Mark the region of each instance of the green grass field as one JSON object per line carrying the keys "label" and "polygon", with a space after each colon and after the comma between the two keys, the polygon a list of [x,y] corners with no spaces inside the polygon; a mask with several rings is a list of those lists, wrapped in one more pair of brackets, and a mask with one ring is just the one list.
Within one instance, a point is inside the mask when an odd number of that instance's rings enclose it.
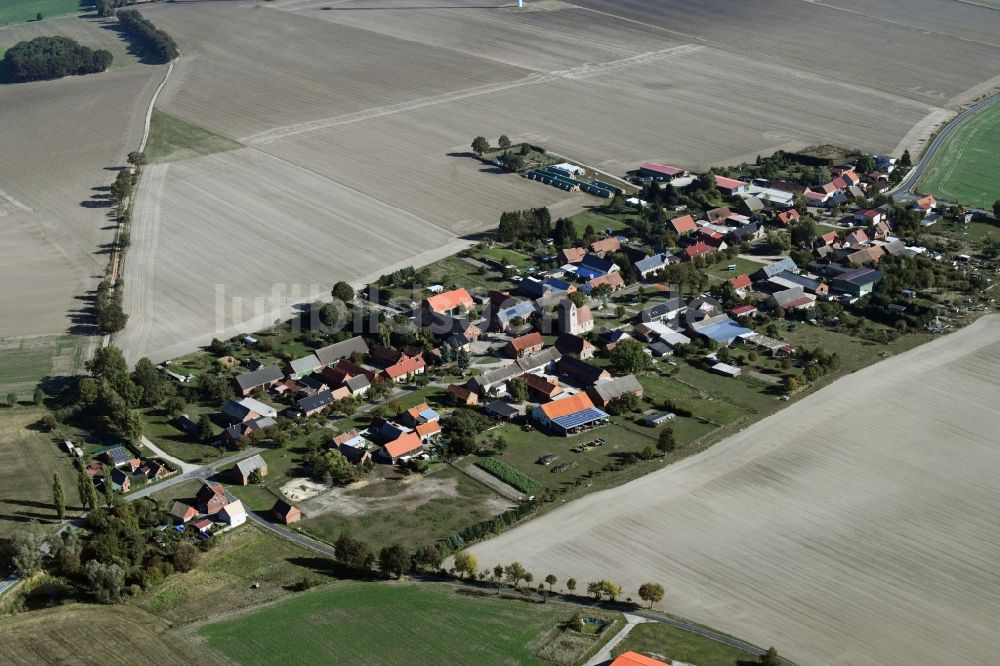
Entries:
{"label": "green grass field", "polygon": [[502,664],[519,665],[548,663],[536,655],[553,637],[553,631],[572,614],[568,608],[557,604],[536,604],[500,599],[492,595],[470,596],[442,587],[400,583],[368,583],[307,592],[241,617],[201,627],[199,633],[211,646],[239,664],[312,663],[331,660],[335,662],[418,666],[422,664]]}
{"label": "green grass field", "polygon": [[176,161],[240,148],[241,144],[206,130],[183,120],[155,109],[152,114],[149,141],[145,152],[148,163],[158,163]]}
{"label": "green grass field", "polygon": [[995,102],[965,122],[947,141],[918,184],[919,191],[930,193],[943,199],[968,205],[990,208],[993,202],[1000,198],[1000,180],[996,177],[1000,169],[1000,103]]}
{"label": "green grass field", "polygon": [[55,529],[57,518],[53,502],[52,487],[53,473],[59,473],[65,492],[68,516],[75,516],[80,508],[76,490],[76,473],[69,455],[60,449],[59,438],[56,434],[39,432],[31,426],[47,412],[42,408],[28,407],[4,408],[0,409],[0,458],[4,461],[0,468],[0,542],[26,526],[29,521],[36,521],[50,529]]}
{"label": "green grass field", "polygon": [[36,13],[42,13],[44,18],[65,14],[74,13],[81,9],[81,0],[4,0],[0,5],[0,26],[31,21],[36,21]]}
{"label": "green grass field", "polygon": [[5,397],[10,390],[18,393],[20,399],[25,400],[29,399],[39,381],[48,376],[71,376],[83,370],[83,348],[86,340],[78,336],[44,336],[25,338],[0,339],[0,391]]}
{"label": "green grass field", "polygon": [[741,650],[724,645],[692,633],[659,623],[643,623],[633,628],[623,641],[612,650],[612,655],[616,657],[626,651],[634,651],[660,660],[681,661],[702,666],[734,666],[741,661],[756,663],[757,657]]}

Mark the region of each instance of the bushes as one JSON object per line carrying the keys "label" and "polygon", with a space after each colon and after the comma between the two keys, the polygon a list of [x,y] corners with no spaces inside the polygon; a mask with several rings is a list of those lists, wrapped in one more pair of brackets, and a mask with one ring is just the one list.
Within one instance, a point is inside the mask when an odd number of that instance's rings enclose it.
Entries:
{"label": "bushes", "polygon": [[18,43],[6,52],[3,62],[4,66],[15,80],[24,82],[55,79],[70,75],[80,75],[104,71],[112,63],[112,54],[104,49],[92,50],[65,36],[43,36],[27,41]]}
{"label": "bushes", "polygon": [[136,10],[132,9],[128,9],[117,12],[117,18],[125,33],[152,57],[160,62],[168,62],[177,57],[178,53],[176,45],[172,38],[164,31],[157,28]]}
{"label": "bushes", "polygon": [[490,458],[476,463],[476,466],[491,474],[507,484],[528,495],[534,495],[542,489],[542,485],[538,481],[500,460]]}

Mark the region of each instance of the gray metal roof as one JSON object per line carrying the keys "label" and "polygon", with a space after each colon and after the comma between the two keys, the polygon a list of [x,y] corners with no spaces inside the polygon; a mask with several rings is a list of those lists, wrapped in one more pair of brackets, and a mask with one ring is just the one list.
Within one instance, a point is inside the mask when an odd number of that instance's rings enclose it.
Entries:
{"label": "gray metal roof", "polygon": [[238,462],[234,465],[243,476],[249,476],[254,470],[268,466],[260,454],[256,454]]}
{"label": "gray metal roof", "polygon": [[368,354],[369,350],[368,346],[364,339],[360,336],[356,336],[347,340],[329,345],[316,350],[313,352],[322,365],[330,365],[343,358],[348,357],[354,353]]}
{"label": "gray metal roof", "polygon": [[634,375],[630,374],[605,381],[599,382],[589,389],[588,392],[592,391],[598,395],[602,399],[607,402],[628,393],[636,393],[642,391],[643,388]]}
{"label": "gray metal roof", "polygon": [[240,374],[235,379],[239,387],[243,390],[251,389],[266,383],[283,379],[284,375],[281,369],[276,365],[269,365],[254,371]]}

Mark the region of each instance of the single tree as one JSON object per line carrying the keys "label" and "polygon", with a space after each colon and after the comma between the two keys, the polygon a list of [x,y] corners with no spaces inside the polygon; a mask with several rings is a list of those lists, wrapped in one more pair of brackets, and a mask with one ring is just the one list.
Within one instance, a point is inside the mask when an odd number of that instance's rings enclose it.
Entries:
{"label": "single tree", "polygon": [[650,357],[646,354],[642,344],[633,339],[624,339],[615,346],[610,355],[612,367],[620,374],[634,374],[648,369],[651,362]]}
{"label": "single tree", "polygon": [[332,287],[332,296],[346,303],[352,302],[355,297],[355,291],[346,281],[339,281]]}
{"label": "single tree", "polygon": [[676,446],[676,441],[672,427],[667,426],[658,434],[657,448],[662,454],[667,455],[675,450]]}
{"label": "single tree", "polygon": [[40,21],[43,20],[43,15],[41,12],[37,12],[39,13],[36,13],[36,21]]}
{"label": "single tree", "polygon": [[66,507],[65,495],[61,479],[58,473],[53,473],[53,496],[57,515],[60,521],[64,519]]}
{"label": "single tree", "polygon": [[172,560],[175,568],[181,572],[187,572],[194,568],[199,558],[200,553],[197,547],[188,542],[182,542],[177,545]]}
{"label": "single tree", "polygon": [[504,567],[504,572],[509,582],[517,587],[520,580],[524,579],[527,573],[522,564],[516,561]]}
{"label": "single tree", "polygon": [[455,569],[459,574],[460,578],[464,579],[466,575],[473,577],[478,569],[478,562],[476,557],[470,553],[463,551],[458,553],[454,557]]}
{"label": "single tree", "polygon": [[907,148],[903,153],[899,161],[899,165],[902,167],[908,167],[912,166],[912,162],[910,154]]}
{"label": "single tree", "polygon": [[198,424],[198,439],[203,442],[207,443],[211,441],[214,435],[214,427],[210,417],[206,414],[202,414],[199,419]]}
{"label": "single tree", "polygon": [[[118,564],[106,564],[97,560],[89,560],[85,567],[85,573],[91,587],[92,592],[99,603],[109,604],[118,602],[121,598],[125,580],[125,572]],[[189,546],[191,544],[180,544]]]}
{"label": "single tree", "polygon": [[91,497],[90,490],[93,484],[90,478],[82,468],[78,470],[77,479],[77,490],[79,501],[81,506],[92,509],[89,503]]}
{"label": "single tree", "polygon": [[131,151],[127,157],[127,161],[134,166],[143,166],[146,162],[146,158],[144,152],[138,151]]}
{"label": "single tree", "polygon": [[501,565],[495,565],[492,570],[493,579],[497,583],[498,593],[499,594],[501,587],[502,580],[504,575],[504,567]]}
{"label": "single tree", "polygon": [[569,578],[566,582],[567,589],[571,594],[575,593],[577,582],[575,578]]}
{"label": "single tree", "polygon": [[663,586],[657,583],[648,582],[650,583],[643,583],[639,588],[639,597],[644,601],[649,602],[649,608],[652,608],[653,604],[661,602],[664,597],[665,592]]}
{"label": "single tree", "polygon": [[142,389],[142,405],[148,407],[156,406],[164,400],[166,392],[166,384],[163,373],[157,370],[155,365],[148,357],[142,357],[136,364],[132,376],[133,382]]}
{"label": "single tree", "polygon": [[456,365],[459,371],[463,373],[470,367],[471,360],[467,351],[463,348],[459,348],[457,354],[456,361]]}
{"label": "single tree", "polygon": [[781,666],[781,660],[775,648],[772,645],[759,659],[759,664],[762,666]]}
{"label": "single tree", "polygon": [[499,137],[498,145],[501,150],[508,150],[511,146],[511,141],[507,135],[504,134]]}
{"label": "single tree", "polygon": [[524,581],[525,581],[526,585],[529,585],[533,582],[534,578],[533,574],[530,572],[526,572],[523,577]]}
{"label": "single tree", "polygon": [[478,135],[472,142],[471,147],[473,151],[476,155],[482,155],[489,150],[490,146],[486,138]]}
{"label": "single tree", "polygon": [[549,590],[551,593],[553,587],[557,582],[557,577],[553,574],[549,574],[544,579],[545,583],[549,586]]}
{"label": "single tree", "polygon": [[9,558],[11,563],[21,574],[25,578],[29,578],[42,570],[43,558],[42,547],[45,541],[45,536],[37,522],[32,521],[27,529],[16,533],[13,538],[9,547]]}
{"label": "single tree", "polygon": [[43,391],[40,388],[36,388],[33,394],[33,401],[35,405],[42,405],[44,401],[45,395]]}
{"label": "single tree", "polygon": [[14,392],[10,392],[7,396],[7,403],[10,408],[13,408],[17,406],[18,400],[17,394]]}

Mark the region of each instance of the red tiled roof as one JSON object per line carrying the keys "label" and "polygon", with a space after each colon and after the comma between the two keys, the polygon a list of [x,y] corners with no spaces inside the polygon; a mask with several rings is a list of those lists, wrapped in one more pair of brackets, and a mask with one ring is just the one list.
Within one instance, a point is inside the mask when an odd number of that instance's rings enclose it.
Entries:
{"label": "red tiled roof", "polygon": [[592,243],[590,247],[594,253],[604,253],[617,251],[621,246],[620,242],[617,238],[610,237]]}
{"label": "red tiled roof", "polygon": [[614,290],[624,288],[625,284],[620,272],[614,272],[593,279],[589,282],[589,286],[593,289],[605,284],[609,286]]}
{"label": "red tiled roof", "polygon": [[729,281],[733,288],[737,290],[749,288],[752,283],[750,277],[746,274],[744,274],[733,278]]}
{"label": "red tiled roof", "polygon": [[514,338],[510,342],[510,343],[515,351],[523,351],[532,347],[538,346],[544,343],[543,339],[540,333],[536,332],[533,332]]}
{"label": "red tiled roof", "polygon": [[431,422],[418,424],[415,429],[416,432],[419,437],[424,438],[437,433],[441,432],[441,426],[439,421],[433,421]]}
{"label": "red tiled roof", "polygon": [[797,210],[791,208],[790,210],[780,213],[777,217],[779,221],[783,224],[788,225],[792,221],[800,219],[800,215]]}
{"label": "red tiled roof", "polygon": [[694,245],[684,248],[683,253],[689,258],[693,258],[703,254],[715,252],[717,249],[703,242],[699,242]]}
{"label": "red tiled roof", "polygon": [[822,235],[821,238],[826,245],[830,245],[838,240],[838,234],[836,231],[832,231]]}
{"label": "red tiled roof", "polygon": [[757,311],[756,307],[752,305],[745,305],[741,306],[738,306],[731,309],[727,312],[737,317],[753,313]]}
{"label": "red tiled roof", "polygon": [[718,175],[715,175],[715,181],[717,186],[726,189],[735,189],[741,187],[748,186],[745,182],[738,180]]}
{"label": "red tiled roof", "polygon": [[397,363],[385,369],[385,373],[389,378],[394,379],[405,376],[409,374],[414,373],[424,368],[426,364],[422,357],[405,357]]}
{"label": "red tiled roof", "polygon": [[680,235],[694,231],[697,227],[693,218],[691,215],[686,215],[669,220],[669,222],[675,233]]}
{"label": "red tiled roof", "polygon": [[571,248],[566,248],[560,251],[560,253],[565,263],[569,263],[573,264],[578,263],[582,260],[587,253],[586,249],[581,247],[575,247]]}
{"label": "red tiled roof", "polygon": [[460,288],[429,297],[426,299],[428,307],[432,310],[439,313],[444,314],[458,307],[469,309],[473,307],[474,303],[472,298],[465,288]]}
{"label": "red tiled roof", "polygon": [[931,209],[936,203],[936,198],[932,195],[928,195],[924,197],[919,199],[918,199],[915,205],[920,208],[924,210]]}

